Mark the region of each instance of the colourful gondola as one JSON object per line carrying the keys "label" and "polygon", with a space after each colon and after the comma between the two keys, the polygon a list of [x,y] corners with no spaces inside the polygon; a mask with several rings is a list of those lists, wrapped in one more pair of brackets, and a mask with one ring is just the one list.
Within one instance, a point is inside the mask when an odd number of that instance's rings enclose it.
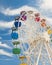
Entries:
{"label": "colourful gondola", "polygon": [[17,45],[21,43],[19,41],[15,41],[14,40],[13,45]]}
{"label": "colourful gondola", "polygon": [[21,20],[24,21],[27,19],[27,16],[23,15],[22,17],[21,15]]}
{"label": "colourful gondola", "polygon": [[34,12],[30,10],[30,11],[27,12],[30,14],[32,14]]}
{"label": "colourful gondola", "polygon": [[26,11],[21,11],[20,15],[22,15],[22,16],[26,14]]}
{"label": "colourful gondola", "polygon": [[15,21],[19,20],[20,18],[19,14],[15,19]]}
{"label": "colourful gondola", "polygon": [[17,21],[19,22],[14,22],[14,24],[16,28],[21,27],[21,22]]}
{"label": "colourful gondola", "polygon": [[46,22],[45,24],[46,20],[44,19],[42,19],[41,22],[41,26],[44,27],[46,26]]}
{"label": "colourful gondola", "polygon": [[11,31],[16,31],[18,29],[15,27],[10,28],[13,30]]}
{"label": "colourful gondola", "polygon": [[29,65],[26,63],[22,63],[19,65]]}
{"label": "colourful gondola", "polygon": [[35,20],[36,22],[40,22],[40,15],[41,14],[37,13],[35,15]]}
{"label": "colourful gondola", "polygon": [[49,29],[47,30],[48,34],[52,34],[52,30]]}
{"label": "colourful gondola", "polygon": [[12,39],[18,39],[18,33],[14,32],[12,32],[11,35]]}
{"label": "colourful gondola", "polygon": [[26,56],[21,56],[18,58],[22,60],[26,59]]}
{"label": "colourful gondola", "polygon": [[16,48],[13,49],[13,54],[20,54],[21,50],[22,49]]}

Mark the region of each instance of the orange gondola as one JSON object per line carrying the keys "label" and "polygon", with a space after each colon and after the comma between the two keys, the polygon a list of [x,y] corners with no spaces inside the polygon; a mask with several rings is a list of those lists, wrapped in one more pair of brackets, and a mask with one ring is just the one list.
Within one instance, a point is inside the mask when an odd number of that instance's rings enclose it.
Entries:
{"label": "orange gondola", "polygon": [[26,56],[20,56],[20,57],[18,58],[22,60],[26,58]]}
{"label": "orange gondola", "polygon": [[44,19],[42,19],[41,22],[41,26],[44,27],[46,26],[46,22],[45,24],[46,20]]}

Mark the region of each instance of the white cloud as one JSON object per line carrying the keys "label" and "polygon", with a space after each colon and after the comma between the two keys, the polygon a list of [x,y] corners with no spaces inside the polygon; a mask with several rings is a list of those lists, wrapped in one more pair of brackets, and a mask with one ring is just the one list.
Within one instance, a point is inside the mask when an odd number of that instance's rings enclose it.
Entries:
{"label": "white cloud", "polygon": [[[38,10],[32,7],[27,6],[23,6],[17,9],[13,9],[13,10],[9,8],[6,9],[2,8],[2,10],[0,12],[1,12],[5,15],[8,15],[12,16],[20,13],[22,10],[27,11],[31,10],[35,12],[38,12]],[[14,21],[9,22],[5,21],[0,21],[0,27],[7,28],[11,28],[13,25]]]}
{"label": "white cloud", "polygon": [[11,49],[11,47],[4,43],[0,42],[0,47],[3,47]]}
{"label": "white cloud", "polygon": [[46,16],[47,17],[52,17],[52,0],[42,0],[42,1],[39,5],[39,9],[42,15]]}
{"label": "white cloud", "polygon": [[46,24],[52,26],[52,18],[44,16],[41,17],[46,19]]}
{"label": "white cloud", "polygon": [[48,24],[52,26],[52,18],[50,18],[46,17],[47,21],[47,25]]}
{"label": "white cloud", "polygon": [[14,21],[9,22],[1,21],[0,22],[0,27],[7,28],[11,28],[13,25]]}
{"label": "white cloud", "polygon": [[[11,8],[3,9],[1,11],[3,14],[12,16],[20,13],[20,11],[25,10],[25,11],[28,11],[31,10],[35,12],[40,12],[35,8],[34,7],[29,7],[29,6],[23,6],[17,9],[10,9]],[[7,21],[0,21],[0,29],[2,26],[3,28],[11,28],[13,26],[14,21],[7,22]],[[51,18],[46,18],[50,24],[52,24],[51,20],[52,21],[52,19]],[[43,11],[42,13],[44,13]],[[43,16],[43,15],[40,15]],[[42,4],[43,5],[43,4]],[[40,10],[41,11],[41,10]],[[43,10],[44,11],[44,10]]]}
{"label": "white cloud", "polygon": [[12,54],[7,52],[2,49],[0,49],[0,55],[5,55],[11,57],[12,57]]}
{"label": "white cloud", "polygon": [[42,4],[39,6],[43,9],[52,9],[52,0],[43,0]]}
{"label": "white cloud", "polygon": [[1,35],[5,35],[3,36],[11,34],[12,30],[10,30],[6,33]]}
{"label": "white cloud", "polygon": [[38,12],[38,10],[32,7],[30,7],[26,5],[27,6],[23,6],[17,9],[12,9],[8,8],[6,9],[2,8],[2,10],[0,12],[1,12],[6,15],[11,15],[11,16],[19,14],[20,12],[24,10],[25,11],[32,10],[36,12]]}

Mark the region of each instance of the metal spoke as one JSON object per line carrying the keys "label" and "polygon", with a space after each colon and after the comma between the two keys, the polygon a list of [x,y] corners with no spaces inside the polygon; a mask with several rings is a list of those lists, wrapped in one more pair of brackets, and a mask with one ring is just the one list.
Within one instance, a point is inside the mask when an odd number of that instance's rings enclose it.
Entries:
{"label": "metal spoke", "polygon": [[41,44],[41,45],[38,57],[36,64],[37,65],[38,65],[38,64],[40,57],[42,49],[43,44]]}
{"label": "metal spoke", "polygon": [[47,43],[45,43],[45,45],[48,55],[50,62],[51,65],[52,65],[52,63],[49,51],[48,50]]}

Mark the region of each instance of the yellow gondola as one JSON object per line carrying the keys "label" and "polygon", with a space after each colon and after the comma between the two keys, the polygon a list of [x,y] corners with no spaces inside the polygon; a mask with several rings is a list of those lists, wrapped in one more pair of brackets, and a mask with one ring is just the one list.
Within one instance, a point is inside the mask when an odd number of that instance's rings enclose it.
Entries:
{"label": "yellow gondola", "polygon": [[26,63],[22,63],[19,65],[29,65]]}
{"label": "yellow gondola", "polygon": [[48,29],[50,30],[47,30],[48,34],[52,34],[52,30]]}

